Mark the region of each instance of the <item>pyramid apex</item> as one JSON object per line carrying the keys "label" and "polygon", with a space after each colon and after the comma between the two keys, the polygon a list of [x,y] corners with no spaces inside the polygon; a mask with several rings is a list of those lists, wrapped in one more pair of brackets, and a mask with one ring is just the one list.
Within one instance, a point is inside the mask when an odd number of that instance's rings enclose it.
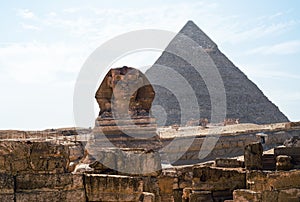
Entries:
{"label": "pyramid apex", "polygon": [[188,24],[193,25],[197,27],[197,26],[192,20],[188,20],[186,24],[187,25]]}
{"label": "pyramid apex", "polygon": [[195,41],[198,44],[203,48],[206,49],[212,49],[217,47],[217,46],[213,41],[213,40],[208,37],[192,20],[189,20],[183,27],[179,32],[179,34],[183,34]]}

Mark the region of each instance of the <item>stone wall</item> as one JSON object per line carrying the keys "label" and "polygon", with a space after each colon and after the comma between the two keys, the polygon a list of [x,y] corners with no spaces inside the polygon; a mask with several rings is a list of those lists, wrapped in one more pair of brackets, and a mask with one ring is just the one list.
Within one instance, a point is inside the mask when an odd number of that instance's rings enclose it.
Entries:
{"label": "stone wall", "polygon": [[[163,169],[158,172],[143,172],[155,167],[160,170],[160,162],[156,153],[146,150],[139,149],[135,150],[129,149],[123,154],[130,158],[132,154],[137,153],[141,155],[150,152],[151,159],[136,159],[136,165],[130,164],[118,159],[119,154],[112,150],[107,149],[97,150],[98,158],[118,165],[132,171],[143,171],[142,174],[128,174],[124,172],[111,172],[103,165],[95,160],[94,156],[87,152],[85,142],[77,142],[74,137],[66,135],[55,139],[23,139],[19,141],[5,140],[0,140],[0,201],[150,201],[155,202],[176,201],[222,201],[226,200],[245,201],[280,201],[283,197],[293,200],[298,199],[300,187],[299,170],[283,171],[247,171],[243,166],[243,162],[232,159],[218,159],[214,162],[207,162],[202,164],[178,166]],[[229,149],[237,149],[243,151],[245,144],[260,140],[260,136],[257,136],[257,131],[232,134],[223,134],[219,140],[212,155],[221,156]],[[285,130],[265,131],[266,137],[264,146],[273,146],[288,138],[299,134],[299,130],[295,128],[290,128]],[[292,156],[295,161],[293,163],[297,162],[298,156],[298,148],[285,147],[285,149],[275,149],[275,154]],[[195,155],[191,160],[192,164],[198,155],[201,135],[199,135],[185,157],[188,161],[189,152]],[[86,166],[73,172],[80,165]],[[162,139],[166,142],[171,139]]]}
{"label": "stone wall", "polygon": [[247,173],[247,186],[250,190],[255,191],[273,190],[277,190],[291,188],[300,188],[300,170],[293,170],[289,171],[278,171],[274,172],[258,171],[251,171]]}
{"label": "stone wall", "polygon": [[142,178],[126,176],[112,175],[90,174],[86,174],[84,177],[86,192],[87,200],[90,201],[138,201],[142,194],[143,190],[143,183]]}
{"label": "stone wall", "polygon": [[246,188],[246,173],[240,169],[230,169],[216,168],[204,166],[193,167],[193,190],[202,191],[219,191],[232,190],[237,189]]}
{"label": "stone wall", "polygon": [[78,158],[83,157],[83,152],[80,143],[75,143],[59,144],[51,142],[9,141],[1,141],[0,144],[0,201],[92,201],[138,201],[143,193],[143,184],[142,178],[134,177],[113,175],[115,176],[92,174],[76,174],[70,173],[70,161],[75,162]]}
{"label": "stone wall", "polygon": [[83,177],[82,175],[76,175],[69,173],[65,173],[63,174],[32,174],[16,175],[15,178],[16,179],[15,183],[15,193],[14,193],[16,201],[58,201],[56,202],[63,201],[80,201],[84,202],[86,200]]}
{"label": "stone wall", "polygon": [[[162,172],[155,175],[125,175],[95,174],[94,171],[88,171],[81,173],[71,173],[69,162],[74,162],[77,160],[76,156],[82,156],[81,145],[77,143],[71,143],[61,144],[50,142],[11,142],[1,142],[0,152],[1,156],[0,189],[0,201],[104,201],[127,201],[174,202],[219,201],[229,200],[238,201],[281,201],[286,198],[291,201],[299,199],[300,191],[300,170],[282,171],[259,171],[255,170],[249,171],[235,165],[236,168],[232,168],[216,167],[212,164],[178,166],[162,170]],[[23,163],[18,164],[18,160]],[[65,158],[64,162],[61,158]]]}
{"label": "stone wall", "polygon": [[[174,165],[193,164],[213,160],[216,158],[225,158],[238,156],[243,155],[245,146],[250,144],[254,142],[263,142],[263,149],[267,150],[283,144],[285,140],[289,139],[295,136],[299,136],[299,128],[295,128],[285,129],[285,123],[280,128],[274,129],[261,129],[261,128],[253,130],[251,129],[239,132],[238,131],[234,133],[233,131],[228,133],[222,132],[221,133],[217,142],[213,147],[211,151],[205,158],[199,159],[199,154],[202,144],[206,137],[206,132],[200,127],[192,127],[180,128],[176,130],[171,128],[163,129],[159,132],[160,139],[164,146],[164,147],[172,142],[175,142],[165,155],[171,159],[179,153],[185,153],[179,160],[174,163]],[[183,146],[187,140],[187,138],[193,139],[190,147],[186,151],[186,147]],[[188,135],[183,136],[184,132]]]}
{"label": "stone wall", "polygon": [[[224,175],[235,181],[243,178],[244,174],[236,171],[226,171],[216,168],[204,168],[207,176],[206,182],[202,184],[196,183],[200,174],[202,167],[188,166],[183,166],[165,170],[161,174],[160,172],[141,175],[120,175],[94,174],[97,170],[80,173],[72,173],[70,162],[76,162],[80,158],[87,158],[81,144],[74,142],[59,143],[49,142],[9,141],[0,141],[1,162],[0,183],[0,201],[96,201],[163,201],[181,201],[184,189],[191,188],[198,192],[198,188],[202,189],[205,184],[207,185],[205,190],[217,189],[211,193],[213,198],[219,195],[224,195],[224,190],[232,190],[227,195],[231,193],[235,188],[243,188],[243,185],[232,183],[222,184],[223,188],[220,187],[224,179],[220,178],[220,174],[225,171]],[[140,163],[147,169],[157,165],[148,159],[146,163]],[[194,194],[192,198],[200,198]],[[108,157],[112,153],[107,151]]]}
{"label": "stone wall", "polygon": [[293,170],[291,171],[270,172],[256,171],[251,171],[247,173],[246,177],[247,185],[248,189],[243,189],[233,191],[233,196],[234,202],[246,201],[261,202],[268,202],[300,201],[300,170]]}
{"label": "stone wall", "polygon": [[56,173],[64,173],[68,170],[69,162],[69,147],[64,145],[60,144],[55,145],[50,142],[32,142],[28,141],[24,142],[16,141],[0,141],[0,155],[1,153],[0,162],[0,173],[11,174],[11,175],[29,173],[53,174]]}

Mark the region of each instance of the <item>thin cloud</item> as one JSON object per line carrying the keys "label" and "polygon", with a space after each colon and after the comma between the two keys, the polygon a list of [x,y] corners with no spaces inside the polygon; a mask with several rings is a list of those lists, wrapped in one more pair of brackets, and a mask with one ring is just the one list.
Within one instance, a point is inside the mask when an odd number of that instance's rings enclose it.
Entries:
{"label": "thin cloud", "polygon": [[40,27],[28,24],[22,23],[21,24],[22,28],[26,30],[30,30],[39,31],[42,29]]}
{"label": "thin cloud", "polygon": [[284,96],[285,95],[283,99],[285,100],[292,101],[300,101],[300,92],[294,92],[292,93],[288,92],[290,93],[283,92]]}
{"label": "thin cloud", "polygon": [[34,13],[31,11],[27,9],[18,9],[17,12],[17,14],[21,17],[25,19],[32,19],[36,17]]}
{"label": "thin cloud", "polygon": [[298,75],[293,74],[285,72],[279,71],[263,71],[259,70],[261,71],[256,71],[252,72],[255,73],[256,77],[270,78],[275,79],[296,79],[296,80],[300,79],[300,76]]}
{"label": "thin cloud", "polygon": [[284,55],[298,53],[300,50],[300,40],[295,40],[291,41],[287,41],[282,43],[275,44],[268,46],[264,46],[260,47],[247,51],[248,54],[254,54],[271,55],[275,55],[273,54],[280,55]]}
{"label": "thin cloud", "polygon": [[57,13],[55,12],[52,12],[48,13],[48,16],[52,17],[56,17],[57,15]]}
{"label": "thin cloud", "polygon": [[[206,1],[200,1],[196,3],[179,3],[170,5],[152,6],[143,9],[125,8],[106,8],[85,6],[81,7],[74,7],[66,8],[56,12],[55,15],[47,15],[43,17],[35,17],[36,21],[48,28],[57,28],[62,30],[73,37],[86,37],[87,40],[98,39],[115,36],[115,33],[123,33],[129,30],[149,28],[160,28],[178,31],[183,24],[188,20],[193,19],[205,31],[217,41],[222,43],[229,42],[233,44],[254,40],[275,34],[280,34],[285,32],[298,23],[293,20],[288,20],[280,21],[281,17],[286,14],[281,12],[271,14],[268,16],[262,16],[263,20],[258,18],[252,19],[246,22],[238,16],[223,15],[219,4]],[[24,9],[20,9],[23,16],[35,16],[31,11]],[[244,27],[246,23],[248,27]]]}
{"label": "thin cloud", "polygon": [[253,23],[256,25],[253,27],[251,27],[247,29],[244,29],[242,25],[243,24],[242,22],[238,23],[235,24],[235,27],[231,27],[230,32],[230,34],[227,30],[223,36],[223,41],[227,41],[235,44],[240,43],[244,41],[249,41],[259,39],[268,36],[276,34],[276,35],[281,34],[287,31],[294,26],[298,24],[297,22],[293,20],[289,20],[289,21],[273,23],[267,22],[264,24],[258,26],[259,22]]}
{"label": "thin cloud", "polygon": [[[50,12],[46,15],[42,16],[37,16],[31,11],[27,9],[19,9],[18,12],[24,18],[34,18],[35,25],[31,25],[27,23],[21,23],[23,29],[35,31],[40,30],[45,31],[49,30],[54,33],[63,33],[69,35],[74,44],[72,47],[65,45],[67,50],[70,50],[70,54],[74,53],[73,49],[80,49],[77,42],[79,38],[82,41],[91,49],[95,48],[105,41],[119,34],[133,30],[149,28],[166,29],[177,31],[190,19],[194,20],[204,31],[220,44],[226,42],[239,43],[242,41],[249,41],[264,37],[274,33],[280,33],[295,25],[293,20],[274,23],[272,20],[279,17],[285,13],[276,13],[269,16],[265,16],[264,24],[257,25],[262,21],[258,19],[252,19],[247,24],[251,26],[246,28],[242,26],[245,22],[237,16],[230,15],[225,16],[220,12],[216,12],[220,9],[219,4],[207,2],[177,4],[169,5],[155,6],[144,9],[122,8],[113,8],[107,9],[87,6],[79,8],[65,8],[60,11],[58,10],[54,13]],[[63,69],[73,65],[68,60],[64,60],[65,67],[61,65],[63,58],[60,60],[53,60],[52,57],[59,57],[52,54],[53,50],[49,50],[54,46],[50,43],[41,45],[37,45],[37,51],[31,52],[32,60],[43,58],[44,62]],[[285,48],[288,53],[298,49],[292,48],[290,44],[281,44],[281,46],[275,47],[278,53],[281,48]],[[11,68],[10,72],[19,75],[18,71],[11,71],[19,66],[17,59],[12,66],[10,59],[8,63]],[[40,49],[48,49],[49,57],[40,56]],[[265,47],[255,51],[264,51],[269,54],[273,53]],[[28,55],[28,46],[21,54]],[[23,61],[19,60],[20,66],[24,65]],[[84,59],[77,61],[81,65]],[[80,11],[81,15],[75,15],[75,13]],[[17,53],[16,58],[22,55]],[[67,53],[61,53],[63,57]],[[39,64],[29,64],[33,66]],[[210,19],[208,23],[207,19]]]}
{"label": "thin cloud", "polygon": [[75,7],[77,8],[73,7],[71,8],[69,8],[63,9],[63,12],[68,13],[75,13],[82,10],[84,8]]}

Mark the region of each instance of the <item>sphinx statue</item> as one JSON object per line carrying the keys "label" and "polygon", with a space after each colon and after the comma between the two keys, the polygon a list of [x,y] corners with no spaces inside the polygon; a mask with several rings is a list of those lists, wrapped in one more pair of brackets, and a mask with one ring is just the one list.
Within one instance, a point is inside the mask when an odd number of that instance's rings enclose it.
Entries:
{"label": "sphinx statue", "polygon": [[102,118],[112,118],[119,119],[134,118],[144,116],[149,116],[152,103],[155,96],[154,90],[152,86],[148,80],[142,72],[136,69],[131,67],[123,66],[124,67],[111,69],[106,75],[99,88],[96,93],[95,97],[99,106],[100,110],[99,116]]}
{"label": "sphinx statue", "polygon": [[[133,140],[144,139],[149,140],[154,137],[157,139],[156,130],[157,126],[155,118],[151,116],[151,106],[155,96],[154,88],[144,74],[140,71],[132,67],[122,66],[124,67],[110,69],[106,75],[96,93],[95,97],[100,109],[99,115],[96,120],[94,131],[94,134],[100,138],[99,134],[104,134],[111,141],[119,142],[129,147]],[[125,139],[131,141],[123,141]]]}

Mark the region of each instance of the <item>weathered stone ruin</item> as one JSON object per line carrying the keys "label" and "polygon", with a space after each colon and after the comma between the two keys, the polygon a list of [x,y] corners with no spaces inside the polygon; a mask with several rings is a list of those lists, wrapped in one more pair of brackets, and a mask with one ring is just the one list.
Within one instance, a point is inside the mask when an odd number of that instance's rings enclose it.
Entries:
{"label": "weathered stone ruin", "polygon": [[[273,154],[277,160],[273,162],[274,166],[281,162],[282,155],[288,156],[292,165],[289,169],[280,167],[275,170],[265,169],[262,161],[253,161],[253,152],[257,151],[258,159],[261,159],[264,154],[260,152],[261,143],[253,142],[245,146],[244,158],[219,158],[215,160],[200,164],[176,166],[161,169],[160,165],[160,158],[153,152],[153,157],[144,162],[140,162],[141,167],[128,167],[128,169],[160,169],[158,172],[152,173],[142,172],[145,174],[128,174],[110,170],[98,161],[91,160],[84,146],[84,141],[79,141],[85,134],[67,135],[66,130],[71,134],[77,134],[74,129],[35,132],[30,139],[30,132],[5,131],[12,139],[0,139],[0,201],[113,201],[148,201],[152,202],[169,201],[187,201],[191,202],[206,201],[232,201],[236,202],[245,201],[265,202],[286,201],[299,201],[300,195],[300,163],[298,159],[299,153],[291,147],[276,147]],[[125,165],[118,153],[106,150],[101,152],[106,160],[119,166]],[[299,134],[300,128],[291,127],[291,129]],[[133,151],[128,150],[127,156]],[[29,137],[22,139],[22,135]],[[251,147],[252,153],[248,153]]]}
{"label": "weathered stone ruin", "polygon": [[263,148],[261,143],[254,143],[256,144],[251,144],[246,146],[245,149],[244,155],[245,167],[250,170],[261,170],[263,165],[262,154],[263,156]]}
{"label": "weathered stone ruin", "polygon": [[[300,122],[286,122],[287,118],[269,101],[257,87],[220,52],[215,44],[198,27],[189,21],[180,32],[196,41],[212,58],[220,72],[225,86],[228,101],[227,116],[223,123],[209,123],[210,104],[208,100],[209,96],[200,75],[194,74],[191,66],[165,51],[156,63],[170,66],[183,75],[193,87],[196,93],[201,110],[201,119],[192,117],[184,126],[178,122],[178,108],[171,94],[163,89],[152,85],[143,73],[131,67],[125,67],[110,69],[96,93],[96,97],[100,110],[93,129],[71,128],[36,131],[0,131],[0,201],[10,202],[29,201],[95,201],[158,202],[263,202],[300,201],[300,147],[299,142]],[[167,125],[175,123],[178,125],[158,127],[156,121],[161,117],[153,117],[151,113],[152,102],[164,106],[168,115]],[[208,155],[202,158],[199,157],[206,139],[218,129],[218,140]],[[182,153],[178,160],[169,164],[170,157],[178,155]],[[186,139],[193,139],[192,144],[186,149],[184,145]],[[161,150],[173,142],[178,142],[168,150]],[[252,123],[273,123],[271,124],[257,125]],[[176,42],[176,36],[170,46]]]}

